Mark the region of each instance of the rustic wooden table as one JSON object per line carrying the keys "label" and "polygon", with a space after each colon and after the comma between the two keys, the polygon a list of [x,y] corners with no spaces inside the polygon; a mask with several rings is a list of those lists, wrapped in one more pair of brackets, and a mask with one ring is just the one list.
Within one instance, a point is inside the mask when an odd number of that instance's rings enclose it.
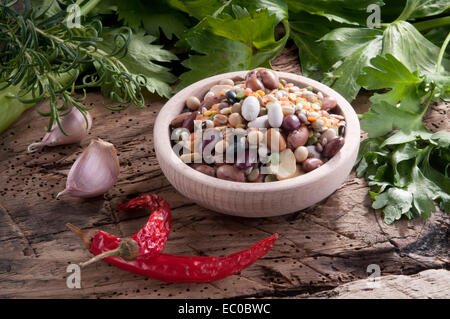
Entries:
{"label": "rustic wooden table", "polygon": [[[89,137],[79,145],[49,148],[34,154],[25,153],[27,145],[40,139],[47,121],[30,109],[0,137],[0,298],[74,298],[114,298],[118,297],[159,298],[294,297],[347,297],[358,296],[450,297],[449,262],[449,215],[437,211],[429,220],[400,221],[391,226],[384,224],[379,213],[370,208],[367,184],[352,173],[341,187],[324,201],[308,209],[281,217],[262,219],[246,219],[221,215],[196,205],[173,189],[160,171],[153,148],[153,122],[164,101],[157,98],[149,98],[147,109],[139,110],[133,107],[121,112],[111,112],[101,107],[101,94],[91,93],[86,102],[97,105],[93,112],[94,124]],[[87,260],[91,256],[79,239],[65,228],[65,223],[70,222],[83,228],[99,228],[121,236],[131,235],[143,225],[148,217],[146,212],[119,212],[115,205],[143,193],[156,193],[167,199],[171,206],[173,215],[173,228],[165,252],[185,255],[222,255],[246,248],[270,234],[278,232],[280,237],[273,249],[264,257],[238,275],[211,284],[168,284],[134,275],[103,263],[97,263],[81,271],[81,289],[66,288],[67,265]],[[118,183],[103,197],[84,200],[64,196],[56,201],[55,196],[64,187],[68,170],[82,150],[94,136],[113,143],[118,149],[121,171]],[[370,263],[379,265],[386,282],[394,282],[384,295],[381,290],[368,290],[364,282],[356,280],[368,278],[367,267]],[[442,103],[433,106],[426,119],[430,129],[450,129],[449,105]],[[284,50],[274,63],[274,69],[300,73],[296,48]],[[356,110],[361,113],[368,108],[368,96],[363,92],[353,104]],[[437,271],[419,272],[429,269],[442,269]],[[414,275],[409,277],[388,275]]]}

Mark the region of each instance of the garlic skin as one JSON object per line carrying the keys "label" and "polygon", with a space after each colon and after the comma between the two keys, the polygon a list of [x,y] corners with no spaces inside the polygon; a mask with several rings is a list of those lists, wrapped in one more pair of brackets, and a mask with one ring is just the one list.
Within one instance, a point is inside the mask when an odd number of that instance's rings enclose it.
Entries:
{"label": "garlic skin", "polygon": [[117,152],[113,144],[107,142],[100,139],[96,139],[91,141],[89,145],[77,159],[69,171],[65,189],[57,194],[56,198],[64,194],[68,194],[77,197],[85,198],[94,197],[101,195],[108,191],[116,182],[119,174],[120,169],[119,160],[117,156]]}
{"label": "garlic skin", "polygon": [[27,149],[29,153],[32,153],[40,150],[46,146],[53,146],[78,143],[85,137],[86,137],[90,130],[92,125],[92,118],[88,111],[86,113],[86,117],[88,121],[88,125],[86,128],[86,121],[82,113],[75,107],[73,107],[71,112],[63,117],[61,120],[61,126],[68,135],[64,135],[55,122],[50,131],[46,133],[40,142],[30,144]]}

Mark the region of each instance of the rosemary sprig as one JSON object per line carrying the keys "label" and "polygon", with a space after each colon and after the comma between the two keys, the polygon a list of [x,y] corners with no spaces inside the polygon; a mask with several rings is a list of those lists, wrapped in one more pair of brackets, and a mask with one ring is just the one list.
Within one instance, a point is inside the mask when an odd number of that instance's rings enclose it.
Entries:
{"label": "rosemary sprig", "polygon": [[[0,90],[13,86],[19,87],[16,98],[24,104],[37,103],[44,100],[49,100],[49,109],[44,111],[36,104],[36,111],[41,115],[49,118],[48,131],[56,123],[64,133],[60,122],[60,118],[71,111],[72,107],[78,108],[83,115],[91,108],[82,104],[86,96],[86,87],[97,87],[107,84],[109,88],[109,98],[120,103],[116,105],[105,105],[108,109],[121,110],[134,103],[137,107],[145,107],[145,102],[140,89],[146,85],[146,77],[130,73],[127,68],[119,59],[127,54],[127,48],[132,36],[131,30],[125,27],[113,38],[114,46],[113,52],[106,52],[98,48],[98,44],[102,41],[102,23],[98,20],[90,20],[84,16],[82,27],[70,28],[65,23],[66,15],[64,10],[50,17],[45,17],[45,12],[37,13],[30,6],[26,6],[23,12],[19,13],[11,7],[11,2],[5,1],[0,4],[0,41],[2,48],[0,55]],[[81,72],[95,65],[95,70],[83,76],[80,83],[74,85]],[[75,94],[76,90],[83,91],[81,97]]]}

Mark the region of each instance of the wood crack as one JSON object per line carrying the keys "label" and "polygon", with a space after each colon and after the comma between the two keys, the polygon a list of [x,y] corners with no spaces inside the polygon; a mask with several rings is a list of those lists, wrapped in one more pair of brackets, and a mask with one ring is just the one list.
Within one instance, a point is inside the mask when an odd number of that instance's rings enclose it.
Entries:
{"label": "wood crack", "polygon": [[[12,215],[4,206],[0,204],[0,209],[4,211],[9,218],[12,224],[17,228],[18,232],[21,237],[21,238],[25,240],[27,244],[27,246],[31,251],[33,253],[34,257],[39,257],[39,256],[35,248],[33,247],[31,239],[29,238],[21,228],[21,226],[17,223],[15,219]],[[25,249],[23,252],[24,256],[28,256],[28,254]]]}

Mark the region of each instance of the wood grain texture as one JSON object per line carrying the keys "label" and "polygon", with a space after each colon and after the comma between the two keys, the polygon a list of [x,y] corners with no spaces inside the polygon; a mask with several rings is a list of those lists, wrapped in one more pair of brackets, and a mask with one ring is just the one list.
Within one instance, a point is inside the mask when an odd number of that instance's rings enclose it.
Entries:
{"label": "wood grain texture", "polygon": [[279,77],[302,88],[310,86],[316,91],[322,92],[324,96],[332,96],[337,102],[336,112],[344,116],[346,122],[345,143],[340,151],[322,166],[307,174],[286,180],[268,183],[239,183],[218,179],[199,172],[186,165],[173,151],[169,132],[170,124],[174,118],[180,114],[188,97],[195,96],[201,100],[211,87],[224,79],[243,79],[248,71],[239,71],[214,76],[195,83],[187,87],[174,96],[166,103],[156,119],[154,131],[154,136],[158,136],[154,143],[157,157],[161,169],[168,180],[180,193],[202,206],[215,211],[235,216],[248,217],[269,217],[282,215],[304,209],[324,199],[334,192],[343,182],[351,171],[358,153],[360,137],[360,130],[359,121],[355,112],[349,103],[335,91],[316,81],[292,73],[278,72]]}
{"label": "wood grain texture", "polygon": [[[285,216],[262,219],[248,219],[217,214],[195,204],[177,192],[163,175],[158,165],[153,147],[153,126],[156,115],[165,101],[150,96],[147,108],[141,110],[131,107],[125,111],[113,113],[101,108],[101,96],[97,93],[89,93],[87,103],[95,103],[93,128],[88,139],[77,145],[49,148],[34,154],[25,153],[27,145],[40,139],[47,121],[30,109],[15,124],[0,137],[0,298],[77,298],[219,298],[242,297],[300,297],[334,288],[355,280],[367,278],[366,266],[373,263],[380,265],[382,275],[411,275],[427,269],[449,269],[449,215],[438,211],[428,220],[400,221],[391,226],[384,224],[378,212],[372,210],[366,182],[352,174],[332,195],[313,207]],[[146,192],[154,192],[167,199],[171,206],[173,215],[173,228],[165,252],[188,255],[223,255],[245,248],[275,232],[280,233],[280,238],[266,256],[238,275],[208,284],[167,284],[125,272],[102,262],[82,270],[81,289],[66,288],[66,265],[87,260],[90,256],[79,239],[65,228],[65,222],[71,222],[83,228],[99,228],[117,235],[126,236],[135,233],[147,220],[149,212],[119,212],[116,204]],[[116,145],[120,161],[121,171],[117,184],[103,197],[86,200],[67,197],[56,200],[55,195],[64,188],[67,173],[76,158],[92,137],[99,137]],[[449,104],[442,103],[431,108],[427,117],[427,124],[433,129],[449,129]],[[289,48],[282,53],[274,65],[293,67],[296,51]],[[361,94],[353,104],[358,113],[368,108],[367,95]]]}
{"label": "wood grain texture", "polygon": [[426,270],[410,276],[400,275],[390,275],[383,277],[377,282],[377,286],[365,279],[344,284],[332,290],[316,293],[308,298],[318,298],[322,299],[326,298],[337,299],[412,299],[430,299],[434,298],[445,299],[450,299],[450,272],[442,269],[438,270]]}

